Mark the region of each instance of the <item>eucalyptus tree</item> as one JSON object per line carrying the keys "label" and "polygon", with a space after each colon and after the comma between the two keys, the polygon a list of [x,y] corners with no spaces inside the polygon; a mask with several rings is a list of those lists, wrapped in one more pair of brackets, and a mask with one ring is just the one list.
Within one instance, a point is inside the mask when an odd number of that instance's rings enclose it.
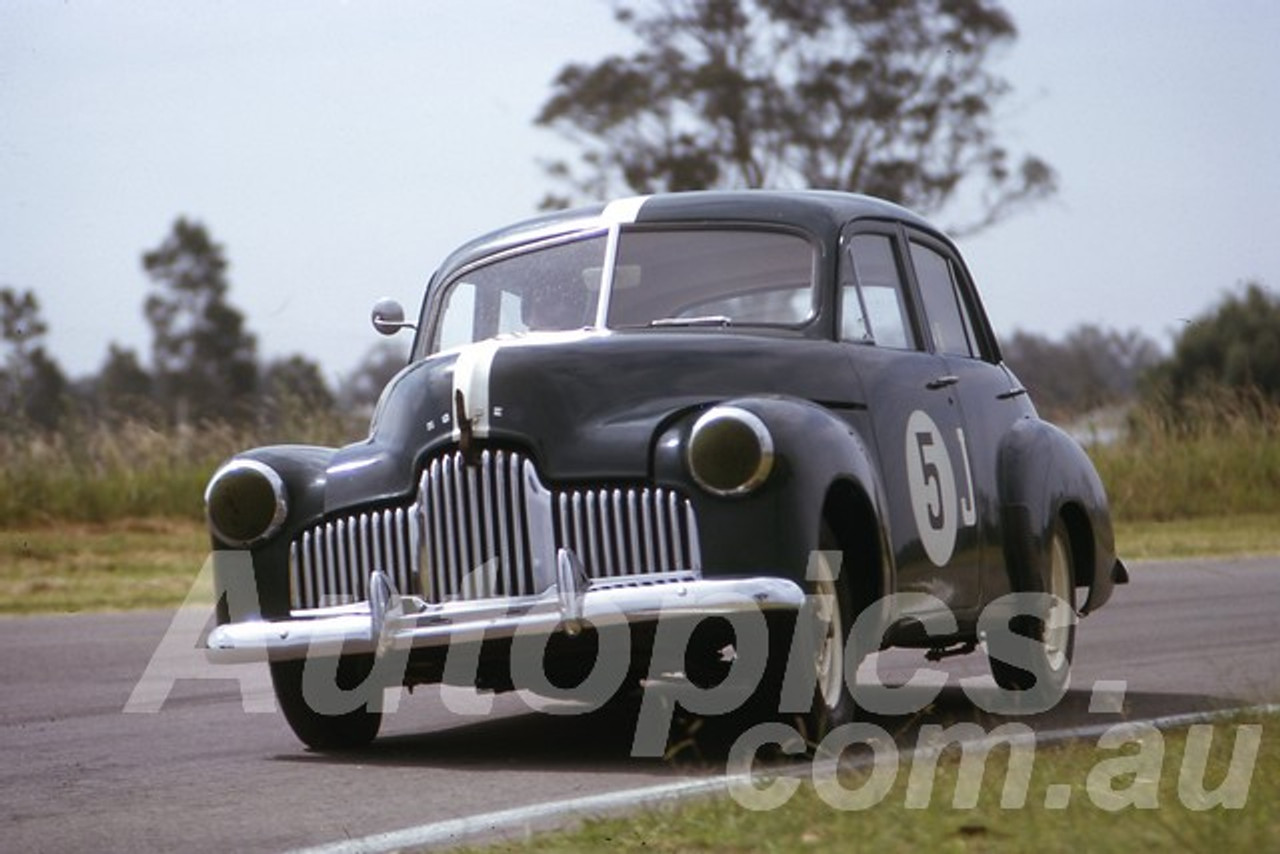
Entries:
{"label": "eucalyptus tree", "polygon": [[657,0],[614,3],[615,18],[637,38],[634,53],[563,66],[536,121],[562,133],[580,149],[579,161],[544,164],[563,192],[549,194],[543,206],[561,207],[583,198],[699,188],[812,187],[864,192],[892,200],[934,215],[962,199],[965,212],[952,231],[969,232],[986,227],[1055,191],[1055,171],[1037,156],[1013,156],[996,138],[997,107],[1011,87],[989,68],[993,55],[1016,39],[1014,20],[993,0]]}

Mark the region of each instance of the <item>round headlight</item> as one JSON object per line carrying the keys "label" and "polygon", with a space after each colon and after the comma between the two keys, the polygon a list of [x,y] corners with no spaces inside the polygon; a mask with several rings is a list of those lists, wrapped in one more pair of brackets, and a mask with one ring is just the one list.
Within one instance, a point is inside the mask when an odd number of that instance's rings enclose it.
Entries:
{"label": "round headlight", "polygon": [[725,496],[747,494],[762,485],[768,477],[774,462],[774,448],[771,435],[763,421],[753,413],[735,406],[715,406],[699,417],[692,429],[687,449],[688,467],[693,478],[702,488],[714,494]]}
{"label": "round headlight", "polygon": [[206,513],[210,524],[216,534],[227,543],[238,546],[250,545],[264,539],[277,531],[287,516],[287,502],[285,486],[279,475],[269,466],[254,460],[236,460],[226,464],[213,475],[205,492]]}

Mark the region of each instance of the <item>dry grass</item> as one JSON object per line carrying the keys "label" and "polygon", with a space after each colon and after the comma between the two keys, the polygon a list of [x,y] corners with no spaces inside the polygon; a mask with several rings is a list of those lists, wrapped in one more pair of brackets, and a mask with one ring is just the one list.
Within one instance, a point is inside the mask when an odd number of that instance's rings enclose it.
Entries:
{"label": "dry grass", "polygon": [[[208,538],[203,525],[195,521],[152,518],[103,523],[73,523],[0,531],[0,614],[62,613],[147,608],[174,607],[186,599],[208,553]],[[211,589],[205,595],[211,600]]]}
{"label": "dry grass", "polygon": [[1115,516],[1120,520],[1157,522],[1231,516],[1238,514],[1272,515],[1280,528],[1280,404],[1222,393],[1205,397],[1198,406],[1181,410],[1176,416],[1153,408],[1139,408],[1132,413],[1126,436],[1118,442],[1090,447],[1090,452],[1108,490]]}
{"label": "dry grass", "polygon": [[0,529],[64,522],[107,522],[148,517],[190,520],[201,519],[203,489],[210,475],[223,460],[242,449],[282,441],[340,444],[351,440],[354,431],[336,418],[304,418],[300,416],[271,429],[253,430],[218,424],[161,430],[145,422],[134,420],[99,422],[83,420],[53,434],[17,429],[0,434]]}

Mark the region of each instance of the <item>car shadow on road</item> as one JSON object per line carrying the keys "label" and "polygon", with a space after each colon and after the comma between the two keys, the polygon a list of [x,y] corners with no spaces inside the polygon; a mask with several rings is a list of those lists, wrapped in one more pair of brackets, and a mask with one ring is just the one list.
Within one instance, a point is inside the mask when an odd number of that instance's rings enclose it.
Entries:
{"label": "car shadow on road", "polygon": [[[757,724],[776,720],[804,735],[803,723],[793,717],[764,714],[753,708],[718,716],[698,716],[677,709],[671,719],[663,756],[642,756],[634,753],[641,700],[638,694],[593,711],[566,715],[508,709],[492,717],[456,718],[460,722],[413,731],[401,726],[361,750],[325,754],[299,747],[298,752],[273,757],[281,762],[479,770],[528,769],[651,774],[655,777],[723,773],[737,738]],[[915,702],[906,692],[898,698],[914,712],[891,715],[862,714],[858,720],[888,735],[902,752],[917,746],[926,727],[933,734],[961,724],[955,735],[1007,733],[1011,722],[1022,732],[1095,740],[1105,729],[1118,724],[1224,710],[1243,705],[1235,699],[1205,695],[1125,692],[1117,682],[1068,690],[1050,709],[1032,714],[1002,714],[990,711],[992,698],[954,685],[922,691]],[[765,748],[755,757],[759,761],[786,764],[804,756]],[[902,692],[915,690],[901,685]]]}

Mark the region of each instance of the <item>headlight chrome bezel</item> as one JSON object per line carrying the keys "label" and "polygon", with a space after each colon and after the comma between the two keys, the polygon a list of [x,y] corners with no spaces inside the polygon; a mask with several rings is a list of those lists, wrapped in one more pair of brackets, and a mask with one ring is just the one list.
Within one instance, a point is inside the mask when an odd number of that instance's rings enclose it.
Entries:
{"label": "headlight chrome bezel", "polygon": [[[206,517],[211,528],[217,536],[228,544],[239,547],[249,547],[265,541],[279,531],[288,515],[288,499],[286,486],[279,473],[267,464],[251,459],[231,460],[219,468],[211,478],[204,494]],[[226,490],[252,488],[235,482],[247,476],[259,479],[270,489],[270,499],[263,502],[263,496],[249,497],[249,501],[262,502],[264,507],[251,510],[259,520],[265,518],[265,523],[253,526],[257,530],[244,530],[248,521],[239,521],[240,531],[234,531],[231,522],[217,505],[220,500],[236,500],[224,494]]]}
{"label": "headlight chrome bezel", "polygon": [[[767,426],[759,416],[743,407],[732,405],[716,405],[701,414],[691,429],[685,453],[687,470],[699,487],[711,494],[722,497],[740,497],[756,491],[768,480],[775,463],[775,448],[772,436]],[[740,454],[749,450],[750,458],[744,461],[732,460],[726,465],[724,454],[736,451]],[[732,444],[738,444],[736,449],[728,448]]]}

